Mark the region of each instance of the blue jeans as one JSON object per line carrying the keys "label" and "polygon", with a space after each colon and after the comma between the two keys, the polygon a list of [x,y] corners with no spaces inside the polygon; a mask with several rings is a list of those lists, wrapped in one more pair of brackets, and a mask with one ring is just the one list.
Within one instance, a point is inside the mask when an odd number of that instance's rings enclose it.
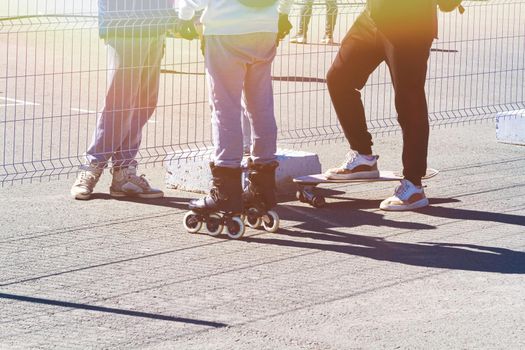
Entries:
{"label": "blue jeans", "polygon": [[111,38],[106,40],[108,55],[108,71],[109,87],[105,101],[105,106],[98,120],[93,140],[86,153],[87,161],[98,168],[105,168],[111,160],[114,167],[128,167],[137,165],[136,158],[142,139],[142,129],[154,112],[157,106],[160,75],[160,66],[164,53],[164,37],[158,38]]}
{"label": "blue jeans", "polygon": [[277,127],[275,119],[273,91],[271,77],[271,66],[276,53],[276,33],[255,33],[251,34],[235,35],[206,36],[205,54],[207,79],[209,91],[209,101],[212,113],[212,133],[215,152],[215,166],[237,168],[241,164],[243,152],[243,136],[242,117],[247,116],[251,130],[251,156],[255,163],[267,163],[275,160],[277,132]]}

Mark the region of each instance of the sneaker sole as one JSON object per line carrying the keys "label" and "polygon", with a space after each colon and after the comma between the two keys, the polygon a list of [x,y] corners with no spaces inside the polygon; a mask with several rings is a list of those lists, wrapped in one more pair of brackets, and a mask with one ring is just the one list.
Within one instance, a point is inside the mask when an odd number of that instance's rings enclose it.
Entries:
{"label": "sneaker sole", "polygon": [[76,200],[89,200],[91,196],[91,194],[75,194],[71,193],[72,198]]}
{"label": "sneaker sole", "polygon": [[380,175],[379,171],[361,171],[363,172],[359,172],[347,174],[325,174],[325,177],[329,180],[346,180],[367,179],[375,179],[380,177]]}
{"label": "sneaker sole", "polygon": [[386,211],[409,211],[425,207],[429,205],[429,202],[427,198],[425,198],[410,204],[406,205],[390,205],[381,203],[380,205],[380,209]]}

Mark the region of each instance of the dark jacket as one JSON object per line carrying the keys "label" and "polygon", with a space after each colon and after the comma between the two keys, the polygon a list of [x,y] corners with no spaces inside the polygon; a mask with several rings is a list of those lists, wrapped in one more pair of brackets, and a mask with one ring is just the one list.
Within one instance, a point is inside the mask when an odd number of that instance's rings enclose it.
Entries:
{"label": "dark jacket", "polygon": [[174,8],[174,0],[98,0],[99,26],[99,31],[101,38],[122,37],[155,37],[165,34],[167,30],[173,28],[177,19],[177,15]]}
{"label": "dark jacket", "polygon": [[425,39],[437,37],[438,22],[437,21],[437,5],[442,11],[449,12],[455,10],[461,4],[462,0],[367,0],[367,11],[379,30],[389,37],[402,39],[421,38]]}
{"label": "dark jacket", "polygon": [[376,25],[379,30],[389,37],[410,38],[420,37],[423,38],[433,38],[437,36],[437,0],[367,0],[367,6],[366,10]]}

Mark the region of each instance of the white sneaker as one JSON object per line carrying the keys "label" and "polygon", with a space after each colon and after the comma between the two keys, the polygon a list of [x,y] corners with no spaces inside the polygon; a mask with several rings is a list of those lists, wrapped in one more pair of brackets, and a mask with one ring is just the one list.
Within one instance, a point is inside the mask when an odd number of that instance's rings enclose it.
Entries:
{"label": "white sneaker", "polygon": [[110,189],[110,195],[113,197],[136,197],[148,199],[157,198],[162,198],[164,195],[163,191],[151,187],[146,179],[144,175],[138,176],[136,168],[131,166],[127,168],[112,168],[111,171],[113,175],[112,183]]}
{"label": "white sneaker", "polygon": [[290,40],[291,43],[302,44],[306,44],[307,42],[307,38],[306,34],[304,34],[298,33],[297,35],[293,36]]}
{"label": "white sneaker", "polygon": [[405,211],[412,210],[428,206],[429,202],[425,195],[423,187],[414,185],[413,183],[408,180],[404,179],[399,186],[396,187],[394,195],[381,202],[380,209],[387,211]]}
{"label": "white sneaker", "polygon": [[104,169],[99,169],[90,165],[82,165],[79,170],[76,180],[72,187],[70,192],[73,198],[80,200],[88,200],[93,192],[94,188],[96,185]]}
{"label": "white sneaker", "polygon": [[347,155],[346,161],[339,167],[330,169],[325,172],[326,179],[352,180],[353,179],[362,179],[379,178],[379,172],[377,166],[377,162],[378,156],[368,156],[362,155],[355,151],[351,150]]}
{"label": "white sneaker", "polygon": [[332,45],[334,44],[334,41],[333,37],[329,35],[325,35],[321,40],[321,44]]}

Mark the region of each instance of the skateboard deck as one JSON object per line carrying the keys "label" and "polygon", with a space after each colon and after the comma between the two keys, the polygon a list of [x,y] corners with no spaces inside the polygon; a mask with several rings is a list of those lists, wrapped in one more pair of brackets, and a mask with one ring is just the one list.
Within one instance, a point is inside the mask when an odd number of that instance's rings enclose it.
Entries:
{"label": "skateboard deck", "polygon": [[[319,174],[309,175],[298,177],[292,180],[299,185],[314,185],[326,183],[353,183],[370,182],[393,181],[399,181],[403,179],[403,175],[399,172],[390,171],[381,171],[378,178],[349,179],[327,179],[325,174]],[[425,180],[435,177],[439,172],[438,170],[429,168],[426,174],[422,179]]]}
{"label": "skateboard deck", "polygon": [[[292,180],[299,186],[296,195],[298,200],[309,204],[317,208],[324,206],[326,204],[324,196],[315,193],[315,187],[320,184],[331,183],[364,183],[373,182],[396,181],[401,181],[404,177],[400,172],[388,171],[380,171],[379,177],[375,178],[353,179],[327,179],[324,174],[317,174],[298,177]],[[426,173],[422,180],[428,180],[438,175],[439,171],[435,169],[428,168]]]}

